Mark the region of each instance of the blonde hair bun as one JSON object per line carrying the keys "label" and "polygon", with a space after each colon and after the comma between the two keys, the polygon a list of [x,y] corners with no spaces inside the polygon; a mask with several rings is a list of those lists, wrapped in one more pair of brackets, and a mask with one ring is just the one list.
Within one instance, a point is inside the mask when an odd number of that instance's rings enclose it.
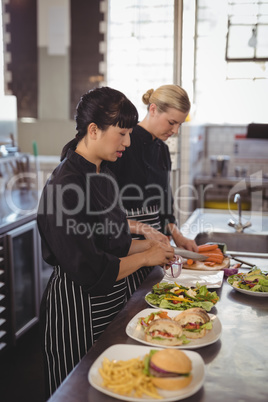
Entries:
{"label": "blonde hair bun", "polygon": [[150,89],[142,96],[142,100],[145,105],[149,105],[150,103],[150,98],[154,91],[154,89]]}
{"label": "blonde hair bun", "polygon": [[174,84],[168,85],[163,85],[158,88],[154,90],[150,89],[143,95],[142,100],[145,105],[148,105],[147,108],[149,111],[150,104],[154,103],[156,105],[158,112],[162,113],[165,112],[170,108],[174,108],[184,113],[189,113],[191,105],[187,92],[183,88],[179,86]]}

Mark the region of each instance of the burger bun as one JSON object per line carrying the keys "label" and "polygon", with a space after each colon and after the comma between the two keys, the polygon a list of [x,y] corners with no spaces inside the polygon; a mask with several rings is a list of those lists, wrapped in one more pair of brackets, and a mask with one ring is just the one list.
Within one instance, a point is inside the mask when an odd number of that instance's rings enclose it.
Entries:
{"label": "burger bun", "polygon": [[182,376],[184,377],[175,378],[169,377],[171,378],[157,377],[152,378],[152,383],[157,387],[164,390],[179,390],[186,387],[191,383],[192,379],[192,375],[187,376],[189,377]]}
{"label": "burger bun", "polygon": [[[163,349],[153,354],[151,358],[151,363],[154,368],[154,373],[156,367],[160,369],[159,375],[153,376],[152,379],[153,384],[157,387],[166,390],[178,390],[186,387],[190,384],[192,380],[192,376],[191,372],[192,368],[192,363],[188,356],[182,351],[177,349],[170,349],[166,348],[168,349]],[[161,373],[164,371],[164,374]]]}

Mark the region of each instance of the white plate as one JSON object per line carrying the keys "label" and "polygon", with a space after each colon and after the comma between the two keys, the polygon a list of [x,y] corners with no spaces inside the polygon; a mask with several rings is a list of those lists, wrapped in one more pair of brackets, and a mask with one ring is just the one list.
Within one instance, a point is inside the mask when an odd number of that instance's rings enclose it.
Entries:
{"label": "white plate", "polygon": [[[209,288],[220,288],[222,285],[223,280],[224,272],[223,270],[219,271],[201,271],[193,270],[189,271],[188,269],[182,269],[182,272],[180,276],[176,279],[174,279],[174,282],[187,287],[196,286],[197,281],[201,286],[206,285],[208,289]],[[170,280],[165,280],[165,279],[160,282],[173,282]]]}
{"label": "white plate", "polygon": [[[152,348],[150,347],[139,345],[135,346],[135,345],[118,344],[110,347],[103,352],[95,361],[91,367],[88,374],[88,379],[91,385],[99,391],[115,398],[118,400],[141,402],[154,402],[157,400],[146,396],[142,398],[120,395],[102,386],[102,378],[98,371],[102,364],[103,360],[105,357],[111,360],[127,360],[138,357],[142,358],[149,353]],[[185,354],[192,360],[192,372],[193,378],[190,384],[186,387],[180,390],[172,391],[167,391],[158,389],[159,394],[163,397],[162,401],[167,402],[177,401],[188,397],[196,393],[203,385],[205,378],[205,366],[202,358],[197,352],[184,350]],[[154,349],[162,349],[154,346]]]}
{"label": "white plate", "polygon": [[[178,346],[169,346],[169,348],[183,349],[185,348],[190,349],[194,349],[203,347],[214,343],[220,338],[222,330],[222,326],[220,321],[216,315],[209,314],[210,318],[213,322],[213,327],[203,338],[195,339],[191,339],[189,343]],[[149,345],[156,346],[156,345],[145,340],[144,331],[141,325],[138,321],[140,317],[145,317],[152,313],[155,313],[157,311],[167,311],[165,310],[152,308],[154,309],[145,309],[136,314],[128,324],[126,328],[126,332],[128,336],[142,343]],[[168,313],[169,317],[173,318],[178,315],[182,313],[182,311],[169,310]],[[162,346],[158,345],[160,347]]]}
{"label": "white plate", "polygon": [[236,287],[229,283],[228,277],[227,282],[232,288],[241,293],[242,293],[255,297],[268,297],[268,292],[256,292],[252,291],[239,288]]}

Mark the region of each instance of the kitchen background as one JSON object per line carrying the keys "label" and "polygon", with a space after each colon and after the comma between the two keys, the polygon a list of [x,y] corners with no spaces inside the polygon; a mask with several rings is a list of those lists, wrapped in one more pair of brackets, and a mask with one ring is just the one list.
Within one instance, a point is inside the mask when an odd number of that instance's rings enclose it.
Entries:
{"label": "kitchen background", "polygon": [[[3,143],[12,141],[11,132],[21,152],[32,154],[37,152],[40,169],[44,174],[44,180],[58,162],[62,145],[74,136],[75,130],[73,119],[77,102],[82,93],[97,85],[109,85],[125,92],[137,106],[141,117],[147,112],[141,102],[141,94],[149,88],[172,82],[180,83],[189,93],[192,103],[192,109],[188,121],[182,128],[177,139],[173,138],[169,143],[173,162],[172,186],[174,191],[180,186],[180,196],[178,200],[177,217],[182,225],[196,205],[213,207],[230,206],[217,201],[225,201],[229,191],[221,191],[222,199],[217,200],[210,189],[206,194],[207,199],[192,200],[192,186],[198,186],[194,176],[211,174],[210,155],[229,155],[228,170],[221,174],[227,176],[249,176],[259,171],[264,178],[268,171],[266,155],[259,152],[264,149],[259,138],[250,142],[247,138],[247,128],[250,123],[267,123],[267,111],[265,105],[268,83],[267,63],[268,57],[268,2],[248,0],[221,1],[217,0],[181,1],[168,0],[164,2],[160,1],[120,0],[85,2],[81,0],[29,0],[21,2],[14,0],[6,0],[2,2],[3,22],[3,37],[4,99],[9,109],[11,103],[11,125],[0,132]],[[263,208],[268,208],[264,193]],[[3,121],[6,114],[2,108]]]}
{"label": "kitchen background", "polygon": [[182,225],[196,208],[236,208],[233,202],[234,192],[241,192],[244,213],[268,211],[268,109],[267,105],[268,83],[268,1],[238,0],[105,0],[101,1],[67,0],[2,0],[2,33],[0,52],[2,77],[0,86],[0,353],[12,348],[27,331],[38,322],[38,309],[42,293],[51,269],[42,262],[40,242],[36,226],[35,213],[39,194],[47,177],[58,163],[62,146],[75,136],[74,113],[79,97],[88,90],[99,85],[109,85],[125,92],[138,107],[141,119],[146,112],[140,101],[142,95],[147,89],[174,82],[183,86],[189,94],[192,104],[190,115],[178,134],[168,141],[172,159],[171,182],[175,198],[175,213]]}

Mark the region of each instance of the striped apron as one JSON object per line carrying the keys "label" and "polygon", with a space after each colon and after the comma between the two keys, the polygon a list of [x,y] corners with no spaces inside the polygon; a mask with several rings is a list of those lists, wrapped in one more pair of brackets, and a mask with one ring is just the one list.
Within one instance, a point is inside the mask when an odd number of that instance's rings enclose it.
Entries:
{"label": "striped apron", "polygon": [[126,301],[126,283],[125,279],[120,280],[114,285],[113,292],[107,295],[93,296],[84,292],[81,287],[77,285],[67,277],[65,273],[58,266],[55,267],[43,297],[40,309],[40,323],[43,339],[44,360],[46,377],[46,392],[48,397],[53,393],[75,366],[87,352],[93,344],[104,331],[108,325],[123,308]]}
{"label": "striped apron", "polygon": [[[145,209],[141,209],[126,211],[126,216],[130,221],[130,219],[141,222],[150,226],[159,231],[161,231],[161,224],[159,214],[159,206],[150,206]],[[141,285],[153,268],[154,267],[142,267],[131,274],[126,278],[127,290],[127,298],[128,300],[131,296],[138,288]],[[131,239],[145,239],[142,235],[133,234]]]}

